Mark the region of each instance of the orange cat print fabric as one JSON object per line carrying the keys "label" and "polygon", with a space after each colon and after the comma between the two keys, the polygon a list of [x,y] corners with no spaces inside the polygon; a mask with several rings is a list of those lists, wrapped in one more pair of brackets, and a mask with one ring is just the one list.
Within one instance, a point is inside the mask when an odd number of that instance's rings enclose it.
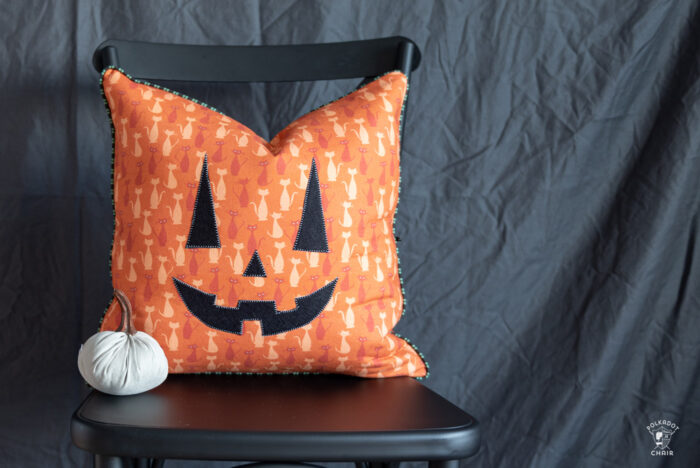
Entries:
{"label": "orange cat print fabric", "polygon": [[[170,373],[226,372],[249,373],[342,373],[365,377],[426,376],[427,367],[419,353],[404,339],[391,333],[404,309],[393,223],[399,191],[399,127],[407,86],[406,76],[398,71],[385,74],[348,95],[300,117],[268,142],[244,125],[209,107],[170,90],[132,79],[119,69],[106,69],[101,82],[114,128],[113,198],[115,218],[111,271],[114,288],[124,291],[133,305],[135,327],[157,339],[168,357]],[[116,304],[109,305],[100,329],[116,329],[120,318]]]}

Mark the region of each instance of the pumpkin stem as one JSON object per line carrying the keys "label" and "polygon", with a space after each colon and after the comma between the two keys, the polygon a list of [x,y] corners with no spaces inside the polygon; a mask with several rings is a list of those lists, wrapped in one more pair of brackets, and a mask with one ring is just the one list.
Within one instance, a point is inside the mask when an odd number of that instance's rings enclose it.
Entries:
{"label": "pumpkin stem", "polygon": [[130,335],[136,334],[136,330],[133,323],[132,311],[132,307],[130,302],[128,298],[121,290],[115,289],[114,294],[120,306],[122,313],[120,325],[116,331],[124,332]]}

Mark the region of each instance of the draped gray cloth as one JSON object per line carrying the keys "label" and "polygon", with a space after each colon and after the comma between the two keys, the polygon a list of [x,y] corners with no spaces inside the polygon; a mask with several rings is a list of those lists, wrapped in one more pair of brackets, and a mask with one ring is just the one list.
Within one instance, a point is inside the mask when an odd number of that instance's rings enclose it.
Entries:
{"label": "draped gray cloth", "polygon": [[[422,49],[423,63],[412,77],[403,146],[401,203],[397,223],[408,308],[396,331],[412,340],[432,364],[428,385],[480,420],[483,430],[483,447],[465,466],[494,467],[700,466],[700,395],[698,389],[700,341],[700,254],[697,250],[700,166],[700,5],[694,1],[480,1],[234,2],[42,1],[30,0],[0,5],[0,214],[0,466],[89,466],[89,455],[71,445],[69,418],[87,391],[76,369],[78,345],[93,333],[111,295],[108,260],[112,230],[110,191],[110,127],[90,60],[93,49],[105,38],[205,44],[273,44],[327,42],[405,35]],[[168,85],[211,104],[269,138],[300,115],[353,89],[360,80],[285,84]],[[669,442],[675,456],[651,456],[654,443],[646,425],[659,419],[671,420],[680,427]],[[184,460],[167,466],[201,466]]]}

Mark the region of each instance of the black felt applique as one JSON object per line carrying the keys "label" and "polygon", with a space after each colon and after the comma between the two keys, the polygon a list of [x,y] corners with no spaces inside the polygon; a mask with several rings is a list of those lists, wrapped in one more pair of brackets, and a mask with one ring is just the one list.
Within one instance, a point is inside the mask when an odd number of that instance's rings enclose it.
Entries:
{"label": "black felt applique", "polygon": [[216,305],[216,295],[204,292],[173,277],[174,284],[187,309],[208,327],[230,333],[241,335],[242,331],[243,321],[259,321],[262,329],[262,336],[274,335],[302,327],[316,318],[323,310],[330,300],[338,280],[336,279],[308,295],[295,298],[296,308],[288,310],[278,311],[274,301],[239,300],[236,307],[225,307]]}
{"label": "black felt applique", "polygon": [[266,277],[266,273],[257,250],[255,251],[242,276],[247,277]]}
{"label": "black felt applique", "polygon": [[208,173],[208,165],[207,156],[205,155],[203,162],[197,194],[188,239],[186,244],[186,248],[221,248],[216,221],[211,186]]}
{"label": "black felt applique", "polygon": [[326,233],[319,181],[315,160],[313,157],[305,195],[302,216],[293,249],[298,251],[321,252],[327,253],[329,251]]}

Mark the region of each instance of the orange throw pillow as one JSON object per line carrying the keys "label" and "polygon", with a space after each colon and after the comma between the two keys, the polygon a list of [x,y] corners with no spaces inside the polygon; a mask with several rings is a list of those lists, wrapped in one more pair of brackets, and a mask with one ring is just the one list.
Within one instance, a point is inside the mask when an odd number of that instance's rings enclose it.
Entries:
{"label": "orange throw pillow", "polygon": [[[399,132],[408,79],[400,71],[389,72],[351,93],[297,119],[268,142],[242,124],[208,106],[170,90],[131,78],[118,68],[103,71],[102,86],[112,121],[114,134],[113,193],[115,224],[111,263],[113,287],[124,291],[133,305],[135,327],[157,339],[165,351],[171,373],[227,372],[244,373],[340,373],[366,377],[427,376],[427,367],[419,353],[405,340],[392,333],[404,306],[393,223],[399,192]],[[121,317],[115,302],[107,308],[100,330],[115,330]]]}

